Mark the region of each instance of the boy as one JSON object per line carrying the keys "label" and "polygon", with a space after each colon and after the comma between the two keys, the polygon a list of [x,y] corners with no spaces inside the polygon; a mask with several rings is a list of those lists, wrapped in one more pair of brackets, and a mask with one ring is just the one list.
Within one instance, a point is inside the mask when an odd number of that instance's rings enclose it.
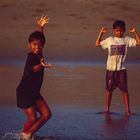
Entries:
{"label": "boy", "polygon": [[103,27],[104,28],[101,28],[100,32],[97,38],[95,46],[97,47],[102,46],[103,49],[108,49],[107,69],[106,74],[106,113],[109,113],[110,111],[110,106],[112,97],[112,93],[115,88],[118,87],[121,91],[123,96],[123,100],[126,108],[126,114],[130,115],[131,114],[129,104],[129,97],[127,83],[127,74],[126,69],[124,65],[124,62],[127,54],[127,50],[129,47],[133,47],[139,45],[140,45],[140,37],[137,32],[135,28],[130,28],[129,31],[130,33],[134,33],[135,39],[130,37],[123,37],[126,29],[125,26],[125,22],[121,20],[117,20],[113,23],[113,27],[114,37],[112,36],[109,37],[102,41],[101,41],[103,34],[107,32],[107,28]]}
{"label": "boy", "polygon": [[[42,50],[44,46],[45,42],[45,38],[43,32],[43,28],[48,22],[48,18],[44,16],[42,16],[40,20],[37,20],[37,24],[39,28],[39,31],[32,32],[28,39],[29,44],[28,45],[31,50],[28,54],[28,55],[24,69],[24,73],[21,81],[17,88],[17,106],[22,109],[25,113],[27,117],[28,120],[27,121],[24,125],[21,135],[21,139],[26,140],[30,139],[37,130],[42,127],[45,123],[51,116],[51,112],[47,104],[42,96],[41,97],[40,91],[43,80],[44,68],[50,68],[51,66],[51,64],[46,64],[44,61],[42,53]],[[39,117],[37,117],[37,112],[41,113]]]}

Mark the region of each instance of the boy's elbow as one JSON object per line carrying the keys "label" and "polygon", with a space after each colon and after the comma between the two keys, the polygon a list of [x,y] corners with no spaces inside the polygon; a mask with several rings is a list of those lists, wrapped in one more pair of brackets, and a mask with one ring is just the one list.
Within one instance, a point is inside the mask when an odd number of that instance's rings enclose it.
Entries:
{"label": "boy's elbow", "polygon": [[100,45],[100,40],[98,38],[95,43],[95,47],[100,47],[101,43]]}
{"label": "boy's elbow", "polygon": [[137,44],[139,47],[140,45],[140,39]]}
{"label": "boy's elbow", "polygon": [[96,42],[95,47],[100,47],[100,45],[101,44],[97,43]]}
{"label": "boy's elbow", "polygon": [[137,41],[136,46],[140,46],[140,41]]}

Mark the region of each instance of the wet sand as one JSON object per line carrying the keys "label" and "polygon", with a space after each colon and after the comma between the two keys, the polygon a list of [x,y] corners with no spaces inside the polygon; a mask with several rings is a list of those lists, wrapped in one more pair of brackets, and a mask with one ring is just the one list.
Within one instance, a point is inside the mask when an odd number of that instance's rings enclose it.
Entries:
{"label": "wet sand", "polygon": [[[129,116],[131,117],[126,116],[122,113],[115,112],[110,115],[104,115],[100,112],[94,108],[92,109],[78,108],[74,106],[60,106],[56,105],[58,106],[51,106],[51,108],[53,112],[53,116],[46,125],[43,126],[37,133],[38,136],[43,137],[39,140],[136,140],[140,139],[139,132],[140,131],[139,124],[140,114],[138,114],[134,116]],[[19,136],[19,132],[21,131],[21,126],[25,120],[25,117],[24,117],[22,112],[13,107],[4,107],[0,108],[3,112],[0,112],[1,125],[0,130],[1,130],[0,134],[0,138],[3,140],[18,140]],[[3,116],[2,118],[3,114],[4,113],[4,118]]]}
{"label": "wet sand", "polygon": [[[46,125],[42,127],[37,134],[42,137],[54,140],[123,140],[129,140],[133,139],[136,140],[140,138],[139,133],[140,129],[139,127],[140,113],[139,108],[140,104],[139,99],[140,98],[139,93],[140,89],[139,82],[140,72],[139,74],[140,65],[134,64],[128,65],[128,71],[130,99],[131,108],[135,115],[129,117],[125,115],[125,111],[120,92],[117,89],[114,93],[111,108],[112,113],[108,116],[103,114],[105,108],[104,104],[105,100],[104,93],[104,84],[105,68],[103,64],[79,63],[54,63],[52,68],[45,71],[45,76],[44,81],[42,87],[42,94],[45,98],[49,105],[52,110],[53,116]],[[2,64],[0,70],[1,83],[0,106],[0,118],[1,122],[0,133],[0,138],[6,140],[17,139],[18,135],[22,128],[23,123],[26,119],[22,111],[16,107],[16,96],[15,91],[16,87],[20,80],[22,74],[23,68],[23,64],[14,65],[10,65]]]}

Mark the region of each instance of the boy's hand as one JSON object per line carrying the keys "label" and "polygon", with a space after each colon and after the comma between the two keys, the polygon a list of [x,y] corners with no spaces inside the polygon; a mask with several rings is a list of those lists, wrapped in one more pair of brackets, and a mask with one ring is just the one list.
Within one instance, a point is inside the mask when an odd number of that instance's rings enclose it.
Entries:
{"label": "boy's hand", "polygon": [[44,27],[46,23],[47,25],[49,22],[49,18],[47,18],[47,17],[42,15],[40,19],[36,18],[36,22],[39,27]]}
{"label": "boy's hand", "polygon": [[40,62],[43,67],[46,68],[51,68],[52,65],[49,63],[47,64],[45,63],[43,57]]}
{"label": "boy's hand", "polygon": [[51,68],[52,65],[49,63],[47,64],[45,64],[45,68]]}
{"label": "boy's hand", "polygon": [[106,27],[102,27],[100,31],[101,33],[105,33],[109,31],[108,30]]}
{"label": "boy's hand", "polygon": [[136,29],[134,28],[129,28],[129,32],[132,33],[136,32]]}

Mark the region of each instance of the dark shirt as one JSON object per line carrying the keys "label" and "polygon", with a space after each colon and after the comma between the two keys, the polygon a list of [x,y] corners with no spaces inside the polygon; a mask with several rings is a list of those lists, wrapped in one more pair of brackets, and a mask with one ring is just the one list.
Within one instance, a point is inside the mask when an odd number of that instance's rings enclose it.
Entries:
{"label": "dark shirt", "polygon": [[18,87],[17,88],[18,92],[24,93],[25,94],[29,94],[40,93],[41,86],[43,81],[44,72],[44,68],[43,67],[40,71],[36,72],[33,71],[33,67],[36,65],[40,64],[40,61],[41,57],[39,55],[31,53],[28,53],[28,55],[24,69],[24,72],[20,83]]}

